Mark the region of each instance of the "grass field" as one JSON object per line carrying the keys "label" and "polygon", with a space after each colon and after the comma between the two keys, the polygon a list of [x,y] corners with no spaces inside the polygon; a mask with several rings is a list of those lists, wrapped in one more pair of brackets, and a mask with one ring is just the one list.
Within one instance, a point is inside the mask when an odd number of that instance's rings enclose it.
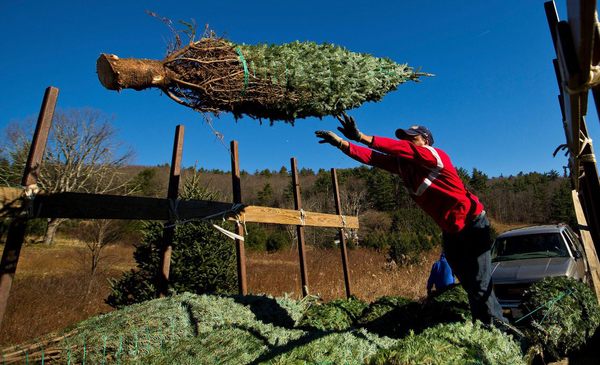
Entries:
{"label": "grass field", "polygon": [[[109,293],[108,279],[120,277],[121,273],[134,267],[133,253],[134,247],[130,245],[114,245],[106,248],[99,269],[93,277],[89,272],[89,254],[83,246],[68,240],[60,239],[53,246],[27,245],[23,248],[7,309],[0,333],[0,346],[19,343],[65,327],[94,315],[108,312],[113,309],[103,302]],[[401,295],[416,299],[426,294],[425,286],[431,265],[439,253],[436,249],[424,255],[422,265],[407,267],[396,267],[387,263],[384,254],[365,249],[349,250],[351,285],[354,294],[364,300],[369,301],[384,295]],[[279,296],[286,293],[295,298],[300,297],[300,278],[297,249],[291,248],[272,253],[247,253],[248,288],[251,293],[263,293]],[[308,279],[310,293],[328,300],[345,296],[340,252],[336,249],[320,250],[309,247],[307,251]]]}

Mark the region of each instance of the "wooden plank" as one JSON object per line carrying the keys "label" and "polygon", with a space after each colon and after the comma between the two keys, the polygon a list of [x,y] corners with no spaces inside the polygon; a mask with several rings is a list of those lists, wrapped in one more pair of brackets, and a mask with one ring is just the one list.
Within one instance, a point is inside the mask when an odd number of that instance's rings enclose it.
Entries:
{"label": "wooden plank", "polygon": [[56,88],[51,86],[46,89],[40,111],[26,165],[21,184],[24,186],[28,186],[37,183],[37,179],[42,161],[55,109],[59,90]]}
{"label": "wooden plank", "polygon": [[[345,230],[343,228],[339,230],[340,244],[342,263],[346,293],[347,298],[350,298],[352,296],[350,282],[348,263],[347,247],[346,246]],[[338,215],[342,215],[337,174],[335,168],[332,168],[331,171],[333,190],[336,213]]]}
{"label": "wooden plank", "polygon": [[7,305],[19,258],[25,234],[27,220],[22,218],[18,218],[11,221],[8,231],[6,242],[0,262],[0,325],[1,325],[3,317],[6,311]]}
{"label": "wooden plank", "polygon": [[359,229],[359,224],[358,217],[352,216],[347,216],[343,218],[337,215],[316,212],[304,211],[304,221],[300,211],[296,210],[266,207],[260,206],[246,206],[241,213],[241,219],[246,222],[278,224],[287,225],[298,225],[304,222],[304,226],[340,228]]}
{"label": "wooden plank", "polygon": [[[572,153],[578,153],[580,149],[581,145],[579,138],[580,124],[585,112],[583,108],[587,103],[583,102],[587,99],[587,90],[578,92],[579,85],[577,79],[577,75],[579,70],[575,48],[572,42],[571,32],[568,23],[560,21],[557,27],[558,43],[558,61],[562,83],[562,90],[565,118],[565,127],[569,148]],[[572,164],[573,169],[572,172],[575,176],[579,176],[579,161],[574,160]],[[576,180],[574,184],[579,184]]]}
{"label": "wooden plank", "polygon": [[551,35],[554,47],[555,47],[555,52],[558,53],[557,48],[557,32],[556,28],[559,21],[558,12],[557,14],[556,6],[554,1],[546,1],[544,5],[545,12]]}
{"label": "wooden plank", "polygon": [[576,216],[579,226],[580,233],[589,267],[592,287],[596,295],[598,301],[600,304],[600,264],[595,246],[591,236],[583,210],[576,190],[572,190],[572,195]]}
{"label": "wooden plank", "polygon": [[[579,179],[581,187],[578,191],[582,194],[584,211],[586,218],[593,240],[597,244],[596,249],[600,249],[600,182],[592,143],[586,143],[582,148],[578,161],[580,162],[583,173]],[[582,119],[580,127],[582,138],[585,139],[589,137],[588,131],[585,119]]]}
{"label": "wooden plank", "polygon": [[92,194],[67,192],[53,194],[40,194],[35,198],[33,211],[36,217],[43,218],[55,217],[60,218],[101,219],[163,220],[167,221],[176,213],[180,220],[199,219],[231,210],[232,203],[197,200],[183,200],[178,202],[176,212],[173,212],[169,199],[160,198]]}
{"label": "wooden plank", "polygon": [[559,93],[558,99],[561,112],[561,120],[563,123],[563,129],[566,133],[567,132],[565,128],[564,127],[564,123],[566,119],[565,107],[564,102],[564,96],[563,92],[562,81],[560,71],[560,67],[557,59],[553,59],[553,64],[557,81]]}
{"label": "wooden plank", "polygon": [[0,187],[0,218],[12,217],[19,212],[22,208],[23,200],[21,199],[23,196],[23,189],[10,187]]}
{"label": "wooden plank", "polygon": [[[238,145],[237,141],[231,141],[230,145],[231,155],[231,165],[233,201],[234,204],[241,204],[242,200],[241,189],[241,179],[239,159]],[[247,286],[246,269],[245,246],[243,240],[235,239],[237,263],[238,287],[239,294],[244,295],[248,294]],[[236,222],[235,229],[235,233],[241,236],[245,235],[243,224]]]}
{"label": "wooden plank", "polygon": [[[172,223],[175,223],[174,217],[171,217],[163,229],[163,243],[160,255],[161,258],[158,289],[160,298],[168,294],[170,267],[172,251],[172,245],[175,233],[175,228]],[[183,149],[184,125],[177,125],[175,133],[169,179],[167,197],[171,202],[175,202],[178,197],[181,169],[181,161]]]}
{"label": "wooden plank", "polygon": [[[108,195],[81,193],[62,193],[46,194],[42,192],[35,198],[33,210],[37,218],[61,217],[66,218],[89,219],[121,219],[144,220],[168,220],[170,216],[170,205],[167,199],[157,198]],[[241,221],[251,223],[266,223],[271,224],[294,225],[302,224],[302,214],[298,210],[256,206],[245,206],[240,210],[239,215]],[[232,203],[197,200],[190,200],[178,202],[177,213],[180,220],[193,219],[198,219],[229,211],[232,207]],[[359,225],[358,217],[350,216],[341,217],[337,215],[308,211],[304,211],[304,226],[358,229]],[[11,218],[22,206],[21,195],[23,189],[13,188],[2,188],[0,192],[0,201],[3,205],[0,211],[0,218]],[[225,218],[233,220],[232,216]]]}
{"label": "wooden plank", "polygon": [[596,24],[596,0],[567,0],[567,6],[568,22],[570,26],[572,35],[572,39],[575,46],[575,50],[579,63],[579,72],[576,82],[580,85],[587,83],[591,78],[590,72],[592,59],[594,35]]}
{"label": "wooden plank", "polygon": [[[25,166],[21,182],[23,186],[30,187],[36,184],[38,179],[40,166],[42,161],[56,103],[58,95],[58,89],[53,87],[48,87],[45,92],[28,156]],[[24,241],[27,219],[19,217],[11,222],[7,235],[7,239],[0,262],[0,325],[1,325],[6,309],[19,258],[22,245]]]}
{"label": "wooden plank", "polygon": [[[301,225],[297,225],[297,233],[298,245],[299,259],[301,278],[302,290],[303,296],[308,296],[308,277],[306,263],[306,253],[305,244],[304,227],[303,223],[304,217],[301,215]],[[296,158],[291,158],[291,167],[295,209],[302,212],[301,193],[297,169],[297,162]]]}

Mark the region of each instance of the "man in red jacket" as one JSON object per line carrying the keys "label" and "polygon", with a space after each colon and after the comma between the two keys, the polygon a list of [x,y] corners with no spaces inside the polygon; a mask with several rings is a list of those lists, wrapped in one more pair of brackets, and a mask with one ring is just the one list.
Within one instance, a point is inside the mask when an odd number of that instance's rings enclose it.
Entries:
{"label": "man in red jacket", "polygon": [[337,128],[347,138],[363,144],[370,148],[363,147],[344,140],[331,131],[316,131],[316,135],[323,140],[318,142],[332,144],[357,161],[400,175],[405,186],[416,204],[432,217],[443,231],[443,246],[447,259],[468,295],[473,318],[488,324],[499,321],[503,323],[507,321],[493,291],[491,279],[491,249],[490,226],[482,204],[475,195],[466,190],[448,155],[440,149],[432,147],[434,140],[430,130],[422,126],[413,126],[407,129],[396,129],[396,139],[365,135],[359,131],[353,118],[344,113],[337,117],[343,126]]}

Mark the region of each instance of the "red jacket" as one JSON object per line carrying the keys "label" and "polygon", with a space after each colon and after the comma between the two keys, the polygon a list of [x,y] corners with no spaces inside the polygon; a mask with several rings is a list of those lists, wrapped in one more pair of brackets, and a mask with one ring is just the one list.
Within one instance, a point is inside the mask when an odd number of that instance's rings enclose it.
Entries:
{"label": "red jacket", "polygon": [[382,137],[373,137],[372,149],[359,146],[351,143],[347,154],[356,160],[400,175],[413,200],[427,213],[431,216],[444,232],[451,233],[459,232],[469,222],[484,209],[477,197],[466,190],[449,157],[443,150],[429,146],[417,146],[410,141],[393,139]]}

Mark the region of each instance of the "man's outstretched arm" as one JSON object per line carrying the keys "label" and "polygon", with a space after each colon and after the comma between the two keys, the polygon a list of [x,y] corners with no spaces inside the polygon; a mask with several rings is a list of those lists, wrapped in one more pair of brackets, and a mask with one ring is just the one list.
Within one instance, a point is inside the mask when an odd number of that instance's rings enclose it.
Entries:
{"label": "man's outstretched arm", "polygon": [[396,157],[385,154],[363,147],[356,145],[344,140],[331,131],[320,130],[315,132],[316,137],[321,138],[320,143],[328,143],[338,148],[350,157],[362,163],[381,168],[394,173],[398,173],[399,171],[398,162]]}
{"label": "man's outstretched arm", "polygon": [[435,167],[439,165],[439,161],[431,147],[427,146],[417,146],[412,142],[404,140],[393,139],[382,137],[376,137],[362,133],[358,128],[355,119],[344,112],[336,117],[340,122],[342,126],[337,129],[351,140],[357,141],[385,154],[396,156],[402,159],[418,161],[429,167]]}
{"label": "man's outstretched arm", "polygon": [[342,126],[337,128],[343,135],[349,139],[366,145],[370,147],[373,141],[373,136],[370,136],[363,133],[357,128],[357,125],[353,117],[350,116],[344,112],[340,115],[335,116],[340,122]]}

